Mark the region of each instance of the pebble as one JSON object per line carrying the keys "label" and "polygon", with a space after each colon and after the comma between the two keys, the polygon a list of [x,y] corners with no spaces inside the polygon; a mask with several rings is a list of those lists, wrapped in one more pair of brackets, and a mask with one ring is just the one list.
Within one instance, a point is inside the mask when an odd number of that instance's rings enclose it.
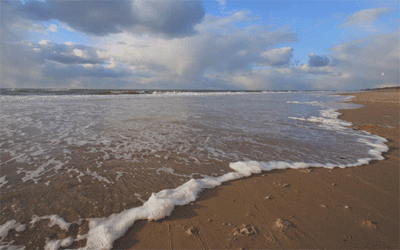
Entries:
{"label": "pebble", "polygon": [[321,207],[326,208],[328,207],[325,205],[320,205]]}

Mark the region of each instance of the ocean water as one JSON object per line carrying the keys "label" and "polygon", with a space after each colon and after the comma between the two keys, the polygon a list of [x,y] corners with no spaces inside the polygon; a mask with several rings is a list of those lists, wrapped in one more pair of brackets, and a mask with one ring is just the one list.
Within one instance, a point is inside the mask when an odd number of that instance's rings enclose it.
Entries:
{"label": "ocean water", "polygon": [[[113,90],[41,90],[2,89],[0,97],[0,192],[0,248],[28,248],[42,244],[48,249],[79,246],[85,249],[108,249],[137,219],[159,219],[169,215],[175,206],[193,202],[201,190],[217,186],[227,181],[274,169],[318,167],[344,167],[359,166],[373,159],[382,159],[381,153],[388,150],[384,138],[348,128],[351,124],[338,119],[338,108],[358,108],[353,104],[342,103],[346,98],[331,92],[160,91],[150,90],[137,91]],[[30,239],[22,236],[29,231]]]}

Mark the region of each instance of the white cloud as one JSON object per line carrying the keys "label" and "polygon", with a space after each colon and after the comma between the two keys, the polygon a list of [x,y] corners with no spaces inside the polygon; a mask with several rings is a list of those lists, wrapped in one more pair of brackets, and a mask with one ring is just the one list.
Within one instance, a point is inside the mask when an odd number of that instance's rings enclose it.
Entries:
{"label": "white cloud", "polygon": [[38,44],[43,45],[47,45],[49,41],[47,40],[41,40],[41,42],[40,40]]}
{"label": "white cloud", "polygon": [[[105,67],[110,68],[116,68],[119,64],[114,58],[110,58],[109,60],[109,64]],[[134,70],[134,68],[129,68],[132,70]]]}
{"label": "white cloud", "polygon": [[83,57],[84,55],[84,51],[83,51],[79,49],[74,49],[73,52],[74,55],[79,57]]}
{"label": "white cloud", "polygon": [[[253,16],[251,12],[246,10],[242,10],[244,11],[239,11],[235,12],[230,15],[222,17],[219,16],[207,15],[204,17],[204,21],[200,24],[196,26],[196,30],[201,33],[208,32],[218,33],[221,32],[232,32],[237,31],[237,24],[249,21],[259,20],[262,17],[258,16]],[[266,27],[268,26],[263,26]]]}
{"label": "white cloud", "polygon": [[368,9],[362,10],[351,15],[346,18],[346,22],[339,27],[341,27],[345,26],[362,27],[371,28],[371,26],[381,15],[389,13],[390,10],[387,8],[376,8],[372,9]]}
{"label": "white cloud", "polygon": [[226,1],[224,0],[216,0],[219,2],[220,6],[225,6],[226,5]]}
{"label": "white cloud", "polygon": [[57,25],[53,24],[51,24],[48,29],[49,29],[49,31],[53,32],[57,32],[58,30],[58,29]]}
{"label": "white cloud", "polygon": [[289,47],[283,47],[285,48],[272,49],[268,51],[263,52],[260,56],[264,59],[260,64],[260,65],[265,66],[288,66],[293,55],[292,56],[293,50],[293,48]]}

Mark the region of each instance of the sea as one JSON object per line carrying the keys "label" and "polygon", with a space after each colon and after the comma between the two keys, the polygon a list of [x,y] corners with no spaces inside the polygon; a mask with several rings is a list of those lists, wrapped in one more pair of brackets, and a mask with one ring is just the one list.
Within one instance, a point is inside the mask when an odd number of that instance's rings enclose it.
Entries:
{"label": "sea", "polygon": [[175,206],[193,202],[202,190],[218,186],[225,182],[276,169],[320,167],[331,168],[360,166],[370,161],[383,159],[382,153],[388,150],[385,139],[363,131],[350,129],[351,123],[340,120],[338,109],[353,109],[361,106],[344,102],[352,98],[332,91],[208,91],[178,90],[100,90],[78,89],[1,89],[0,100],[0,214],[0,249],[60,249],[69,248],[92,249],[111,249],[114,241],[120,237],[139,219],[157,220],[169,216]]}

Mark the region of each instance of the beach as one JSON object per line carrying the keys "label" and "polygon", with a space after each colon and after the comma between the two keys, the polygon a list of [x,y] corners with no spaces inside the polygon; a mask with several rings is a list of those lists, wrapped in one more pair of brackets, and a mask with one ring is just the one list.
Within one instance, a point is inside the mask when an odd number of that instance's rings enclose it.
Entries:
{"label": "beach", "polygon": [[114,249],[176,249],[189,248],[193,249],[208,248],[212,249],[281,248],[338,248],[343,249],[358,248],[398,249],[399,245],[399,116],[400,99],[398,91],[384,91],[350,93],[356,97],[350,101],[364,106],[357,109],[340,110],[340,119],[354,123],[352,128],[363,130],[386,138],[389,151],[383,154],[385,160],[377,161],[358,167],[327,169],[319,168],[276,170],[225,183],[221,186],[201,192],[197,200],[189,205],[176,207],[170,217],[157,221],[136,221],[123,237],[114,242]]}
{"label": "beach", "polygon": [[399,229],[399,125],[399,91],[383,91],[348,93],[343,96],[336,92],[315,91],[309,92],[174,92],[108,95],[94,90],[82,94],[80,90],[43,92],[37,90],[27,94],[11,91],[12,95],[2,95],[1,154],[0,200],[2,213],[0,227],[0,249],[109,249],[230,248],[397,248]]}
{"label": "beach", "polygon": [[144,1],[138,0],[111,1],[1,0],[0,52],[0,250],[33,250],[188,249],[400,249],[400,58],[399,1],[215,1],[193,0]]}

